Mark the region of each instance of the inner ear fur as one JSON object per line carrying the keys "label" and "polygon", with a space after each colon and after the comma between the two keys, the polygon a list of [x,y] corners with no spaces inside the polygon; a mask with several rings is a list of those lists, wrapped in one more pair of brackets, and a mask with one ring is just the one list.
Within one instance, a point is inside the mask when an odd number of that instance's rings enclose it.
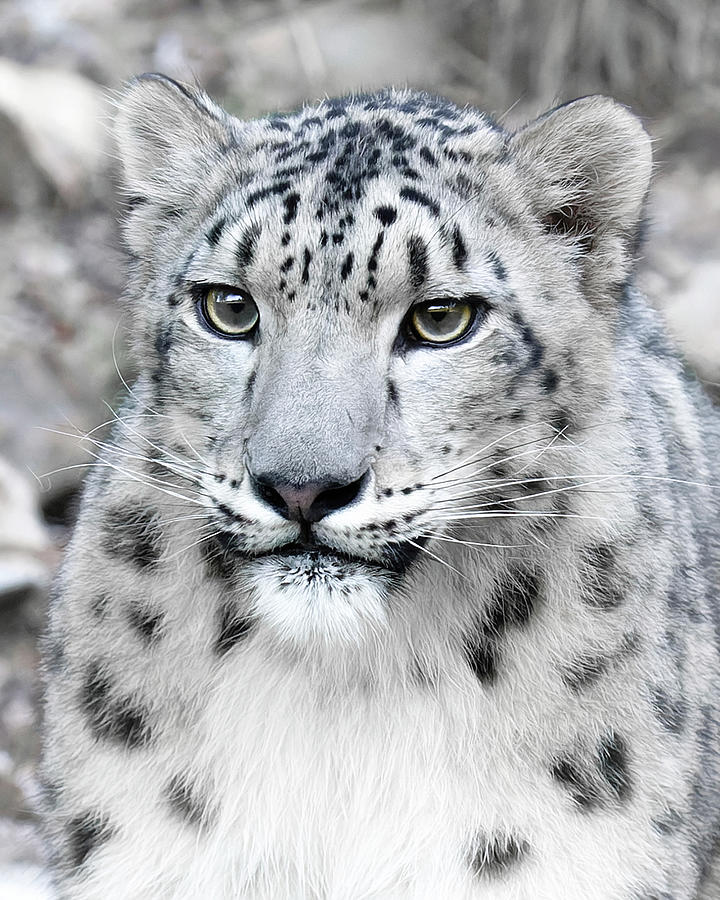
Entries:
{"label": "inner ear fur", "polygon": [[156,73],[148,73],[134,78],[127,84],[119,102],[115,122],[115,133],[123,169],[124,185],[128,194],[136,203],[155,202],[182,208],[202,189],[221,149],[233,140],[233,120],[203,92]]}
{"label": "inner ear fur", "polygon": [[640,120],[622,105],[607,97],[589,96],[558,107],[529,124],[514,135],[511,142],[513,151],[530,177],[528,186],[537,215],[548,230],[573,240],[581,251],[597,250],[604,237],[623,238],[626,247],[634,240],[641,219],[652,168],[651,141]]}

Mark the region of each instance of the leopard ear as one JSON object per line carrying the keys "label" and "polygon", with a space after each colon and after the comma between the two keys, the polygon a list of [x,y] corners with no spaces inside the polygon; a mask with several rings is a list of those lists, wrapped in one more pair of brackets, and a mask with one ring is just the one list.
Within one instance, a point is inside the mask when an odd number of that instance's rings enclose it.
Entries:
{"label": "leopard ear", "polygon": [[119,102],[115,123],[116,138],[122,163],[124,185],[133,205],[151,203],[168,209],[183,210],[205,188],[225,149],[237,142],[236,127],[240,124],[218,106],[203,92],[181,84],[163,75],[151,73],[139,76],[129,82]]}
{"label": "leopard ear", "polygon": [[604,257],[605,262],[614,263],[615,276],[628,269],[648,189],[652,165],[650,138],[638,118],[622,105],[607,97],[589,96],[558,107],[526,126],[512,137],[511,146],[527,176],[527,190],[536,213],[547,229],[575,243],[579,251]]}

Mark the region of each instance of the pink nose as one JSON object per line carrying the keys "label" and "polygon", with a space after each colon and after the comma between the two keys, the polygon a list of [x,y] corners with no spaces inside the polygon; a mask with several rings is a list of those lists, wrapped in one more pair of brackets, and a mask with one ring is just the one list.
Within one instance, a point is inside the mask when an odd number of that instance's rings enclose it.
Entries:
{"label": "pink nose", "polygon": [[292,485],[270,476],[252,475],[252,480],[257,496],[285,518],[296,521],[316,522],[328,515],[352,503],[358,496],[366,480],[366,475],[346,484],[334,482],[307,482],[300,486]]}

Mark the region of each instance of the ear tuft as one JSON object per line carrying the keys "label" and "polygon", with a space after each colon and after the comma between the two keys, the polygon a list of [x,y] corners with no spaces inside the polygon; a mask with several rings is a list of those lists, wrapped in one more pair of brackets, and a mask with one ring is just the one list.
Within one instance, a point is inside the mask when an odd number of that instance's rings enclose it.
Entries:
{"label": "ear tuft", "polygon": [[606,236],[633,237],[639,225],[652,167],[650,138],[640,122],[627,108],[607,97],[589,96],[558,107],[523,128],[512,138],[512,148],[530,177],[528,187],[539,218],[551,232],[570,237],[582,251],[590,251],[598,247]]}

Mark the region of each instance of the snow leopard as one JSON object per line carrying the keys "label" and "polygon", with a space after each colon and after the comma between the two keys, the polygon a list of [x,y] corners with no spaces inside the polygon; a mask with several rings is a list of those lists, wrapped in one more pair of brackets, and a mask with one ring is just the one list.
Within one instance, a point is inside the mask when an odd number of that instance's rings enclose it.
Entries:
{"label": "snow leopard", "polygon": [[591,95],[563,105],[514,130],[473,108],[405,88],[358,93],[243,122],[196,88],[150,73],[130,81],[118,102],[116,127],[126,209],[128,339],[137,373],[109,430],[85,438],[94,460],[74,535],[54,591],[45,646],[44,826],[58,893],[73,900],[230,900],[697,900],[720,825],[720,529],[720,418],[635,284],[652,163],[650,138],[637,116],[612,98]]}

